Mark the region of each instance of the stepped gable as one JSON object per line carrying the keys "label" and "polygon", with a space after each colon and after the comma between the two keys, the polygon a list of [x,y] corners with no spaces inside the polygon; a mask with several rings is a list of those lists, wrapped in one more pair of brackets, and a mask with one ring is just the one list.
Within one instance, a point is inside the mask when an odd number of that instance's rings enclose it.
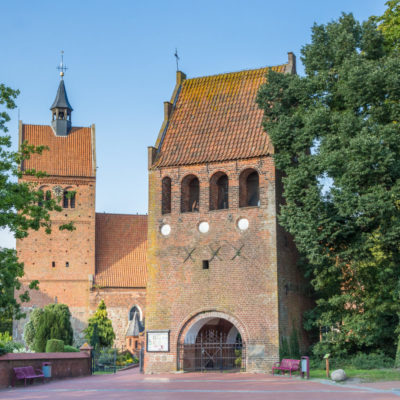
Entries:
{"label": "stepped gable", "polygon": [[263,112],[255,102],[258,90],[261,84],[265,83],[267,71],[271,69],[275,71],[284,73],[287,68],[287,64],[274,67],[268,67],[257,69],[184,80],[178,92],[172,112],[158,148],[158,155],[153,167],[163,167],[195,164],[209,162],[251,158],[269,154],[273,151],[268,138],[262,126]]}
{"label": "stepped gable", "polygon": [[126,288],[142,288],[146,287],[147,275],[146,265],[147,239],[147,215],[132,215],[118,214],[96,213],[96,267],[95,284],[103,287]]}
{"label": "stepped gable", "polygon": [[51,126],[43,125],[29,125],[23,124],[21,141],[27,141],[29,145],[39,146],[43,145],[49,147],[41,155],[33,154],[30,159],[23,162],[22,169],[27,170],[33,169],[45,172],[50,176],[95,177],[94,152],[94,145],[92,135],[92,129],[89,127],[73,127],[67,136],[56,136]]}

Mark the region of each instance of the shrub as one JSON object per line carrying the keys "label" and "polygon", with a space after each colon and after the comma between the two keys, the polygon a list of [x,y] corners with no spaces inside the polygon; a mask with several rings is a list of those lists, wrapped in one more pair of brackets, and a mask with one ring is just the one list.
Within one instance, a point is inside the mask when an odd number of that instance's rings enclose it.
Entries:
{"label": "shrub", "polygon": [[38,329],[39,325],[39,319],[42,313],[43,313],[43,309],[39,308],[35,308],[30,314],[29,317],[29,321],[25,324],[24,331],[24,340],[27,345],[31,348],[33,348],[35,336],[36,336],[36,330]]}
{"label": "shrub", "polygon": [[20,350],[24,348],[23,344],[16,342],[12,341],[12,336],[10,336],[9,332],[3,332],[5,333],[0,333],[0,355],[8,353],[19,352],[20,352]]}
{"label": "shrub", "polygon": [[46,349],[45,347],[46,353],[55,352],[63,352],[64,350],[64,343],[62,340],[54,339],[49,339],[46,344]]}
{"label": "shrub", "polygon": [[364,369],[387,368],[393,368],[394,364],[394,360],[381,352],[366,354],[360,353],[351,358],[351,364],[354,368],[359,369]]}
{"label": "shrub", "polygon": [[103,299],[101,300],[95,313],[88,321],[88,327],[84,330],[86,339],[90,340],[90,344],[95,348],[102,347],[111,347],[113,344],[115,338],[115,334],[113,328],[111,320],[108,318],[106,306]]}
{"label": "shrub", "polygon": [[35,332],[34,331],[33,349],[37,352],[45,352],[46,344],[49,339],[57,339],[62,340],[65,344],[70,345],[72,344],[73,334],[70,318],[71,315],[67,306],[63,304],[48,304],[42,311],[38,317],[36,324],[34,321],[33,325]]}
{"label": "shrub", "polygon": [[75,347],[74,347],[70,345],[64,345],[64,347],[63,351],[66,352],[80,352],[80,350]]}

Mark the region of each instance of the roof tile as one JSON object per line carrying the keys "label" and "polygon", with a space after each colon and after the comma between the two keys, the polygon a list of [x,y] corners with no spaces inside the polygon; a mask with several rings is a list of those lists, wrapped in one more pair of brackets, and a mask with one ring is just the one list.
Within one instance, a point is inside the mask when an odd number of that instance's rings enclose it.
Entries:
{"label": "roof tile", "polygon": [[163,140],[159,147],[158,157],[154,165],[158,167],[183,165],[254,157],[268,154],[270,148],[268,136],[264,131],[262,125],[263,111],[257,107],[255,102],[259,86],[266,81],[266,74],[269,69],[279,72],[285,72],[286,64],[279,66],[190,79],[184,81]]}
{"label": "roof tile", "polygon": [[96,213],[96,270],[95,283],[103,287],[146,287],[147,275],[146,261],[147,257],[146,253],[147,249],[147,215],[132,215],[116,214]]}
{"label": "roof tile", "polygon": [[22,140],[27,142],[31,145],[39,146],[43,145],[49,147],[41,155],[33,154],[29,160],[25,160],[23,164],[23,170],[33,169],[44,172],[52,176],[92,177],[95,175],[93,165],[92,142],[92,135],[90,127],[73,127],[67,136],[56,136],[51,127],[46,125],[24,125],[22,127]]}

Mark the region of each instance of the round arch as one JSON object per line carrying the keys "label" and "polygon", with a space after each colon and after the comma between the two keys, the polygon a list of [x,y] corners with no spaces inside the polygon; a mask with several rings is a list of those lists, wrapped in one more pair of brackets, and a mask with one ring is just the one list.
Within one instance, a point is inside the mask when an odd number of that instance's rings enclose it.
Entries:
{"label": "round arch", "polygon": [[241,335],[243,343],[247,343],[249,336],[245,325],[238,319],[227,313],[220,311],[204,311],[195,313],[185,320],[180,326],[178,330],[177,344],[193,344],[195,341],[198,333],[205,324],[215,318],[223,319],[229,321],[233,326],[229,332],[228,339],[231,343],[233,336],[236,340],[237,332]]}

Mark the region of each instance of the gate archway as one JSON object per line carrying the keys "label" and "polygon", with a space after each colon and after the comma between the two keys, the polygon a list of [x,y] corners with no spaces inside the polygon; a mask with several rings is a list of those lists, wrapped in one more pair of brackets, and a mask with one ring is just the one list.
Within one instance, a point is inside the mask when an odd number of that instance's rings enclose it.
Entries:
{"label": "gate archway", "polygon": [[242,328],[238,322],[233,318],[222,313],[211,312],[200,314],[189,320],[182,328],[179,336],[177,350],[177,356],[178,370],[191,371],[224,370],[245,370],[246,364],[246,338]]}

